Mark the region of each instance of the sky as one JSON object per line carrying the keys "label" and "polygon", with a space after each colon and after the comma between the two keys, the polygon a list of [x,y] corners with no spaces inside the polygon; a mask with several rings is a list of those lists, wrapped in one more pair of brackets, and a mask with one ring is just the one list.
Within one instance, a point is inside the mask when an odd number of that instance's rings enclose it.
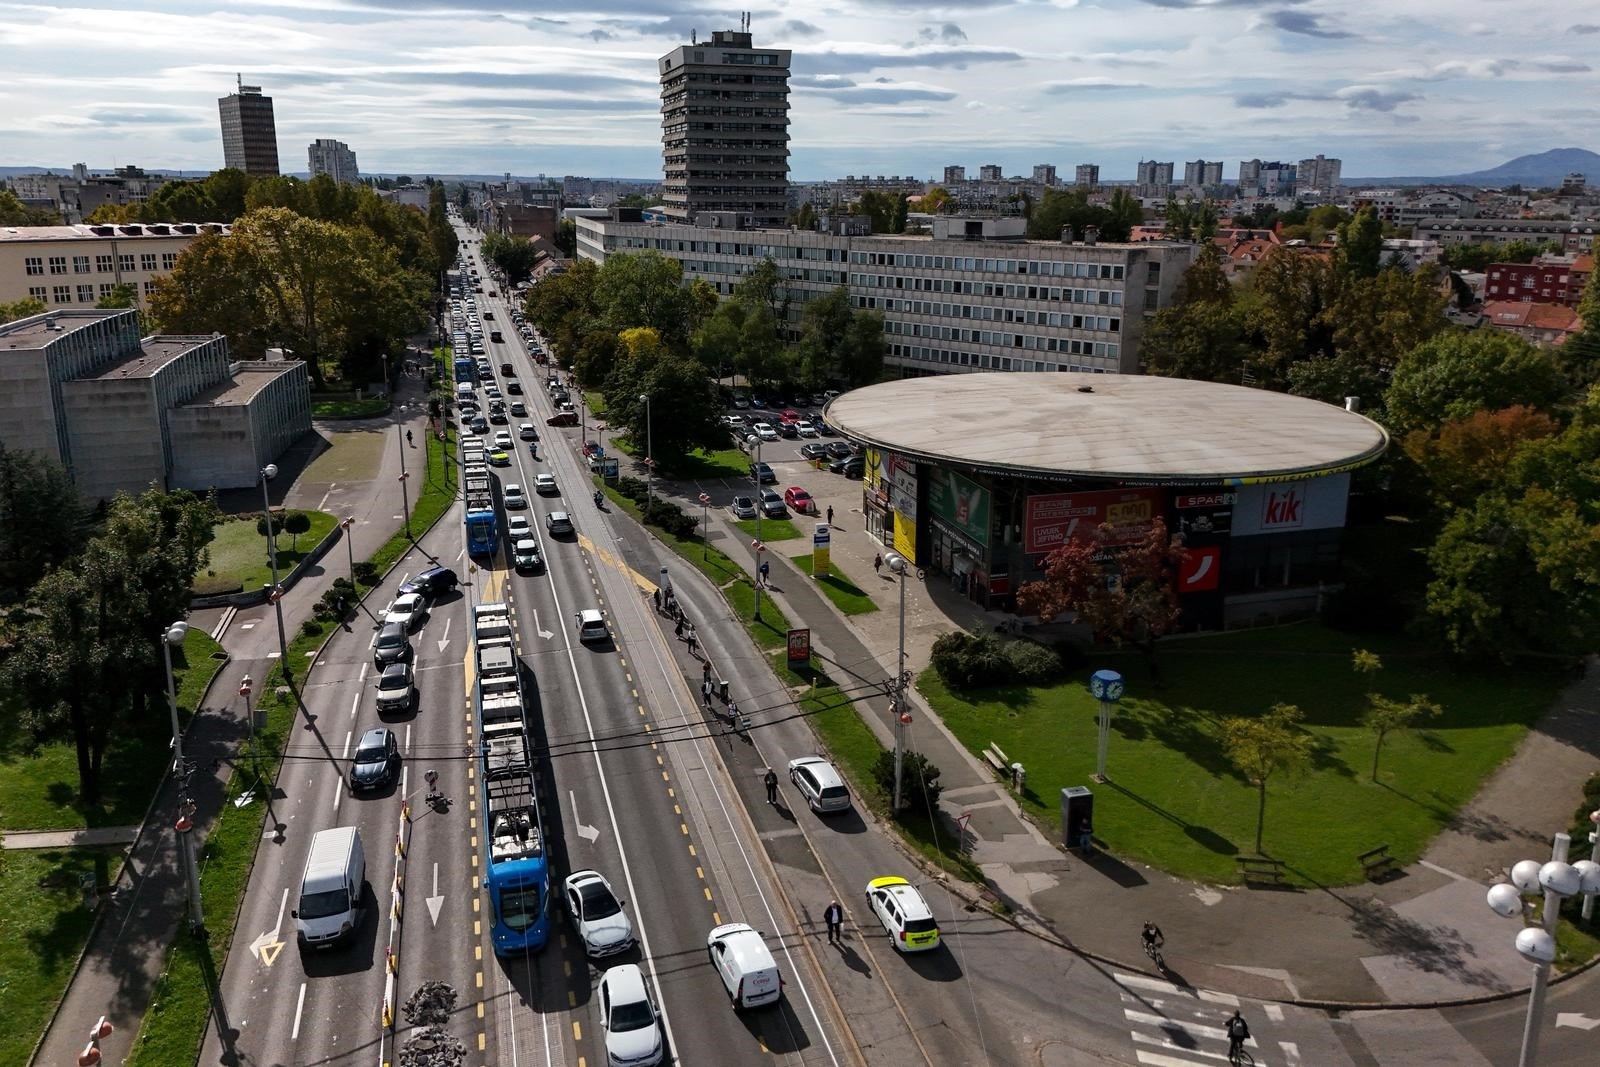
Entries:
{"label": "sky", "polygon": [[[1051,162],[1069,181],[1075,163],[1099,163],[1104,180],[1132,179],[1137,160],[1221,159],[1231,180],[1242,158],[1297,160],[1319,152],[1342,158],[1344,177],[1459,174],[1553,147],[1591,147],[1600,77],[1600,6],[1564,0],[893,0],[794,0],[750,11],[756,45],[792,49],[791,176],[796,181],[865,174],[935,176],[948,164],[999,164],[1008,176]],[[141,0],[41,4],[0,1],[0,165],[126,165],[204,171],[222,166],[217,99],[234,90],[236,73],[274,98],[281,167],[304,172],[307,142],[325,136],[348,142],[365,172],[660,176],[658,58],[697,33],[738,28],[740,8],[711,8],[692,0]]]}

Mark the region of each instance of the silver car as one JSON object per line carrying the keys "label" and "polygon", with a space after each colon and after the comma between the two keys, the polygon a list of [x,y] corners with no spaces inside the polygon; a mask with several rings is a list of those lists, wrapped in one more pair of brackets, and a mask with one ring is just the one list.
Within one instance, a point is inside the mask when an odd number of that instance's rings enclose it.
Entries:
{"label": "silver car", "polygon": [[790,779],[814,813],[831,814],[849,810],[852,805],[850,794],[837,770],[824,757],[813,755],[793,759],[788,765]]}

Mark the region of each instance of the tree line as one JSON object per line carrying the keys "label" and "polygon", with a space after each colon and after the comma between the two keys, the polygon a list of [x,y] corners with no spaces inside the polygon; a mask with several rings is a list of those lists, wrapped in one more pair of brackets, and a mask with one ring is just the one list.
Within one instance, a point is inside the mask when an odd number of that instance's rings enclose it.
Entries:
{"label": "tree line", "polygon": [[[656,457],[669,463],[696,447],[723,447],[728,437],[718,421],[723,404],[712,382],[738,374],[755,389],[849,387],[875,382],[881,376],[885,348],[881,315],[853,308],[843,285],[798,306],[774,260],[761,261],[724,299],[703,279],[685,285],[679,261],[649,251],[608,257],[603,266],[580,259],[564,274],[548,276],[529,292],[526,313],[550,343],[555,361],[572,371],[582,387],[600,390],[606,399],[608,424],[624,427],[634,440],[643,442],[649,430]],[[640,395],[649,395],[650,419]]]}

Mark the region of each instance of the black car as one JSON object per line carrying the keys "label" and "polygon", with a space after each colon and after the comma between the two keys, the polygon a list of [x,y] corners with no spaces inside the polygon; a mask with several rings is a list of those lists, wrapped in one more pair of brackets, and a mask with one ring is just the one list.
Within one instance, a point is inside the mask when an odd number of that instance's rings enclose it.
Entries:
{"label": "black car", "polygon": [[436,566],[424,570],[413,576],[399,588],[399,594],[420,593],[431,601],[446,593],[454,591],[459,586],[459,578],[453,570],[442,566]]}
{"label": "black car", "polygon": [[848,458],[854,454],[854,450],[848,443],[840,441],[828,442],[825,446],[829,455],[837,459],[843,459]]}
{"label": "black car", "polygon": [[775,484],[777,480],[776,474],[766,462],[750,464],[750,472],[760,485]]}
{"label": "black car", "polygon": [[402,623],[384,623],[374,639],[372,646],[375,665],[381,668],[390,664],[411,661],[413,652],[406,626]]}
{"label": "black car", "polygon": [[506,390],[508,394],[515,395],[523,395],[523,389],[521,383],[516,380],[509,380],[506,384]]}
{"label": "black car", "polygon": [[381,788],[392,782],[398,774],[400,763],[397,741],[393,732],[387,728],[379,727],[367,731],[361,736],[352,759],[349,775],[349,785],[353,791]]}
{"label": "black car", "polygon": [[853,479],[861,479],[864,475],[864,458],[860,456],[852,456],[842,459],[837,459],[830,464],[828,469],[832,472]]}

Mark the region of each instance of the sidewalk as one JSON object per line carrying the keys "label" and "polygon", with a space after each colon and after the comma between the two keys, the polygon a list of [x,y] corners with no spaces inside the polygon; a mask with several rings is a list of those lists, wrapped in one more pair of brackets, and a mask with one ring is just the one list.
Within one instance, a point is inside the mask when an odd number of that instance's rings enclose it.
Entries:
{"label": "sidewalk", "polygon": [[[89,1027],[104,1014],[118,1029],[101,1043],[104,1065],[120,1064],[126,1059],[163,968],[168,947],[187,920],[187,889],[173,827],[176,818],[178,786],[170,774],[162,783],[112,893],[107,894],[80,962],[30,1063],[52,1065],[76,1062]],[[277,630],[271,609],[262,606],[238,612],[222,640],[231,657],[209,688],[185,735],[185,757],[197,766],[189,787],[196,806],[194,844],[201,849],[223,802],[232,768],[227,761],[247,734],[243,702],[236,694],[243,675],[264,678],[278,655]],[[391,493],[399,470],[401,442],[392,428],[397,420],[413,428],[418,445],[406,458],[412,470],[420,461],[426,406],[417,382],[404,382],[392,414],[370,422],[387,430],[376,486]],[[293,635],[334,579],[343,575],[345,551],[337,547],[309,570],[282,600],[285,631]],[[400,525],[386,516],[399,510],[398,501],[380,500],[376,491],[352,509],[359,521],[351,531],[356,558],[369,557]],[[366,427],[353,422],[332,427],[336,431]],[[294,664],[295,678],[304,678],[305,664]],[[293,496],[304,488],[284,486],[280,491]]]}
{"label": "sidewalk", "polygon": [[[1564,692],[1562,701],[1418,863],[1380,884],[1292,891],[1197,884],[1100,852],[1087,857],[1061,848],[1024,817],[990,768],[953,739],[914,689],[911,696],[915,718],[906,743],[940,766],[945,789],[940,806],[951,820],[967,815],[965,844],[1019,927],[1134,971],[1151,971],[1140,950],[1138,931],[1146,918],[1159,922],[1166,935],[1170,978],[1254,998],[1352,1005],[1433,1005],[1525,989],[1530,969],[1513,948],[1515,924],[1494,916],[1483,894],[1518,858],[1547,858],[1553,831],[1565,828],[1584,776],[1600,769],[1600,679],[1592,676]],[[843,617],[789,560],[809,548],[809,538],[768,543],[773,598],[795,624],[810,626],[813,646],[836,678],[853,674],[875,682],[891,677],[898,639],[898,588],[887,570],[875,575],[871,559],[885,549],[864,532],[858,483],[822,475],[807,479],[820,508],[834,505],[833,565],[879,604],[879,612]],[[931,576],[906,585],[907,659],[913,672],[925,667],[934,638],[955,628],[990,628],[1004,616],[982,611]],[[713,513],[712,538],[753,574],[755,551],[723,513]],[[879,701],[862,705],[864,717],[883,743],[893,744],[886,711]],[[1573,860],[1587,856],[1589,845],[1575,842]],[[813,517],[797,522],[809,532]]]}

